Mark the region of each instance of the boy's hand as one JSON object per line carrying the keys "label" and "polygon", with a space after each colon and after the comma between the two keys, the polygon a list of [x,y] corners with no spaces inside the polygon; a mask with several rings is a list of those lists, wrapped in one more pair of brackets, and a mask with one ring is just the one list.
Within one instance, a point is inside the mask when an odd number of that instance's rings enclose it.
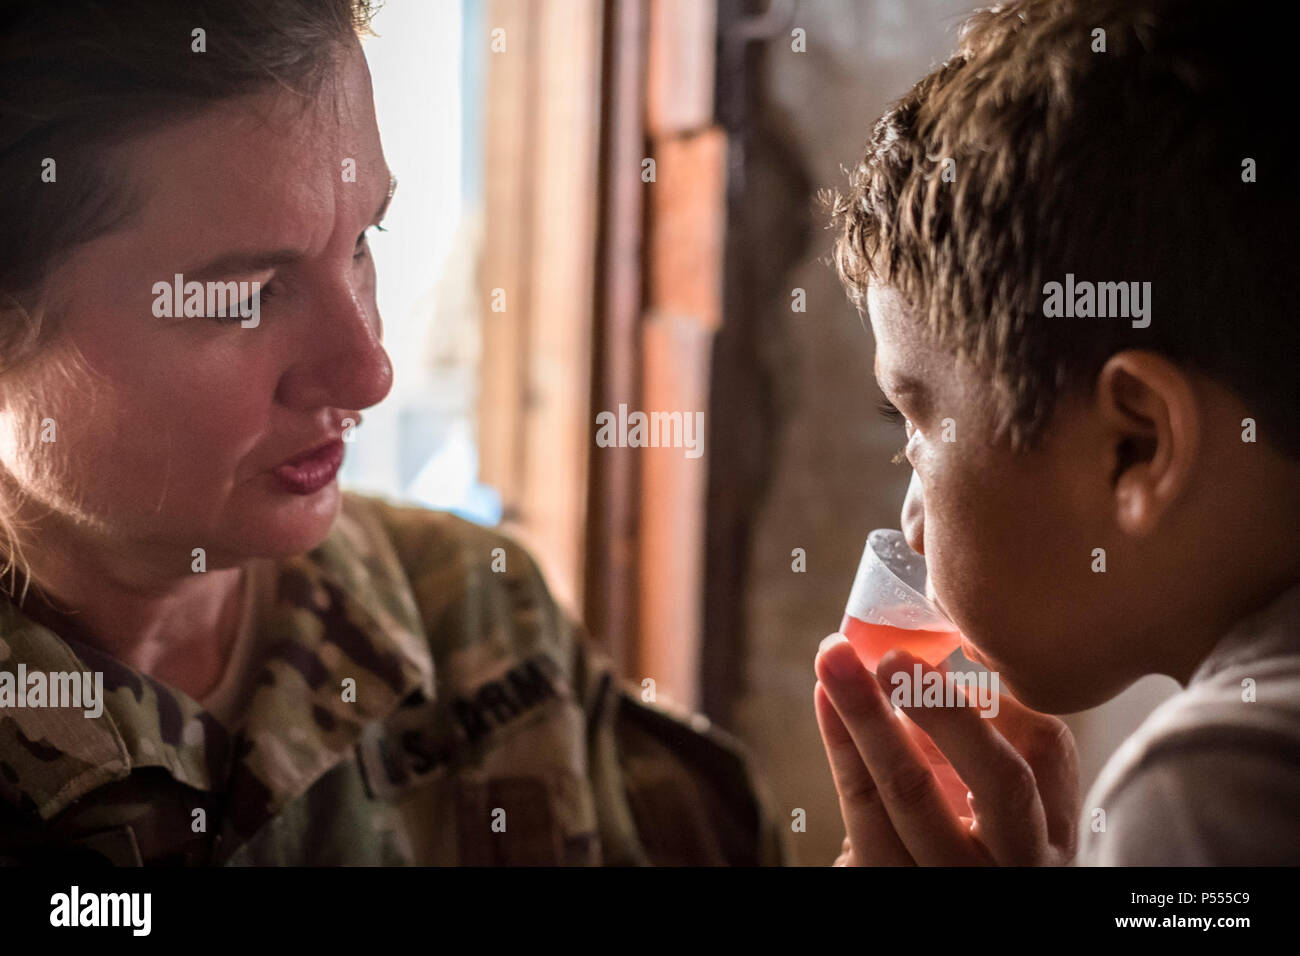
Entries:
{"label": "boy's hand", "polygon": [[1061,720],[1028,709],[1000,689],[997,717],[984,718],[977,707],[903,707],[906,717],[897,716],[890,702],[891,674],[921,665],[923,674],[938,670],[897,649],[884,656],[874,680],[845,638],[837,634],[824,640],[816,661],[815,709],[837,789],[847,834],[837,865],[1063,865],[1074,859],[1079,805],[1077,759],[1072,734]]}

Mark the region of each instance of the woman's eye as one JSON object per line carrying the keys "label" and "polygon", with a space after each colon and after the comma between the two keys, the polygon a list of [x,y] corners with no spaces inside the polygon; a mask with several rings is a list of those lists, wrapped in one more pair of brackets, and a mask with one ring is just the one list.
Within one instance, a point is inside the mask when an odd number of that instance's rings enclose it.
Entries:
{"label": "woman's eye", "polygon": [[274,286],[268,285],[259,288],[254,295],[227,310],[224,315],[211,316],[217,322],[235,322],[242,323],[255,315],[260,316],[260,311],[265,302],[275,294]]}
{"label": "woman's eye", "polygon": [[368,235],[371,229],[381,232],[387,231],[381,224],[375,224],[362,232],[357,241],[356,250],[354,253],[354,260],[359,261],[364,258],[369,248],[368,241]]}

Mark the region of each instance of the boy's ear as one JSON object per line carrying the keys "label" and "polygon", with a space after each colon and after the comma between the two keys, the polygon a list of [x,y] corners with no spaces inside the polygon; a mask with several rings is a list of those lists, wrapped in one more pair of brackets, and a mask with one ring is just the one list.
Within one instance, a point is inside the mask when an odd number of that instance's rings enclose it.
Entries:
{"label": "boy's ear", "polygon": [[1151,351],[1129,350],[1111,356],[1099,372],[1095,396],[1111,455],[1111,482],[1117,525],[1127,534],[1139,536],[1150,534],[1187,485],[1199,453],[1201,412],[1189,374],[1165,357]]}

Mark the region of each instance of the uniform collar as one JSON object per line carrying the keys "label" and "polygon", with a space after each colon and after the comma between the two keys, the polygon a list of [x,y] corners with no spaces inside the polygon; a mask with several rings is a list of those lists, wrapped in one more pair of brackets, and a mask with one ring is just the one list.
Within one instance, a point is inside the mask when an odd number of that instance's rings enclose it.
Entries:
{"label": "uniform collar", "polygon": [[[80,797],[103,784],[125,777],[130,771],[131,757],[115,716],[119,706],[110,688],[114,683],[109,673],[104,673],[104,710],[98,718],[87,718],[81,710],[28,707],[5,708],[0,715],[0,796],[46,820]],[[44,627],[27,618],[10,600],[1,600],[0,605],[0,668],[17,676],[20,664],[25,664],[28,673],[79,673],[91,670],[71,646]]]}
{"label": "uniform collar", "polygon": [[79,709],[13,708],[0,716],[0,795],[48,820],[90,792],[143,766],[163,766],[176,780],[203,791],[226,788],[229,800],[222,833],[233,841],[248,836],[338,762],[358,740],[365,724],[386,716],[411,694],[433,700],[434,678],[431,651],[410,586],[380,524],[364,500],[345,493],[343,509],[327,541],[309,554],[277,561],[273,601],[258,614],[259,641],[265,642],[264,660],[248,700],[241,729],[234,737],[193,698],[85,645],[65,639],[27,617],[11,601],[0,602],[0,668],[14,673],[21,661],[31,671],[104,673],[104,712],[99,718],[86,718]]}

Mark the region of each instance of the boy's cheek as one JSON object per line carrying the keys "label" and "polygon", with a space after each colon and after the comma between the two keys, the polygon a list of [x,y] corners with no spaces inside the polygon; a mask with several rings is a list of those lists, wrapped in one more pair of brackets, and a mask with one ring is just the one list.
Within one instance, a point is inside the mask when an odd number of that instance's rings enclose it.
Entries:
{"label": "boy's cheek", "polygon": [[1045,569],[1036,566],[1035,543],[1019,521],[1031,504],[1013,489],[979,480],[981,476],[953,474],[954,481],[928,490],[925,505],[925,529],[928,567],[938,599],[972,642],[994,654],[1017,653],[1018,635],[1031,628],[1034,615],[1033,596],[1044,584],[1038,578]]}
{"label": "boy's cheek", "polygon": [[[978,456],[972,459],[955,454],[919,460],[916,480],[923,491],[923,516],[926,557],[933,588],[941,605],[980,654],[1024,702],[1048,709],[1093,700],[1100,676],[1092,667],[1079,674],[1080,655],[1095,653],[1099,633],[1108,631],[1097,616],[1097,607],[1115,603],[1100,596],[1107,583],[1089,571],[1094,533],[1087,525],[1086,516],[1066,502],[1072,500],[1064,480],[1070,471],[1046,467],[1044,462]],[[1079,601],[1080,593],[1096,595],[1101,600]]]}
{"label": "boy's cheek", "polygon": [[1088,617],[1088,603],[1068,598],[1078,590],[1062,586],[1068,575],[1059,567],[1059,542],[1027,540],[1018,546],[1003,543],[976,551],[974,559],[944,567],[944,586],[953,591],[957,607],[948,607],[968,639],[986,659],[986,665],[997,671],[1022,699],[1033,707],[1054,709],[1085,690],[1077,683],[1097,677],[1096,673],[1078,673],[1080,650],[1098,637]]}

